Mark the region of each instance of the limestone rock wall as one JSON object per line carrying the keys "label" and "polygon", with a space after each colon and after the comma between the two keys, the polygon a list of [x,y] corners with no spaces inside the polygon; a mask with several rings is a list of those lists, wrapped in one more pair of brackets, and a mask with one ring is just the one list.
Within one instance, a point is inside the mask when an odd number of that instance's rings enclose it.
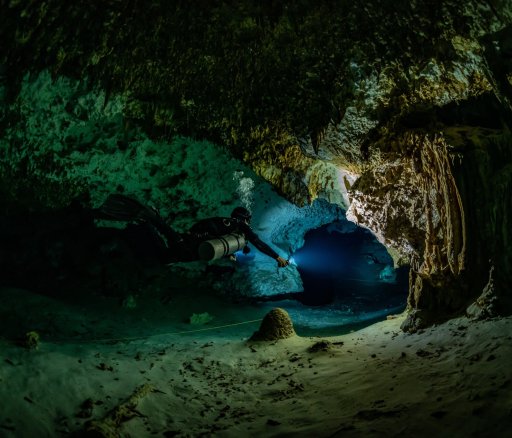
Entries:
{"label": "limestone rock wall", "polygon": [[467,232],[464,206],[453,173],[453,162],[460,162],[461,157],[451,151],[443,136],[433,136],[408,133],[403,139],[404,144],[415,145],[410,156],[398,156],[371,170],[364,172],[354,185],[350,194],[351,204],[347,214],[348,218],[374,231],[382,243],[397,250],[396,264],[406,263],[411,265],[409,307],[416,309],[444,309],[448,312],[460,309],[467,299],[466,292],[451,290],[455,282],[461,285],[466,265],[466,246]]}

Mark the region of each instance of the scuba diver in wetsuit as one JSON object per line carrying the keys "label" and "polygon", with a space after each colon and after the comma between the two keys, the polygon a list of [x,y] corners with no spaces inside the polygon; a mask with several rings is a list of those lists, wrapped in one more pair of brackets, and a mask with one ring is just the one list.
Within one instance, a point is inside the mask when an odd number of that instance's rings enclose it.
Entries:
{"label": "scuba diver in wetsuit", "polygon": [[245,253],[249,252],[246,242],[253,244],[258,250],[276,260],[279,267],[285,267],[289,264],[288,260],[281,257],[268,245],[262,241],[250,227],[251,215],[249,211],[243,207],[236,207],[232,212],[230,217],[215,217],[204,219],[196,223],[186,233],[179,233],[172,229],[161,217],[157,212],[143,205],[133,198],[118,194],[114,194],[109,196],[103,205],[95,211],[97,217],[103,219],[141,222],[155,228],[166,240],[164,258],[166,263],[179,262],[187,262],[201,260],[211,260],[220,256],[227,256],[242,248]]}

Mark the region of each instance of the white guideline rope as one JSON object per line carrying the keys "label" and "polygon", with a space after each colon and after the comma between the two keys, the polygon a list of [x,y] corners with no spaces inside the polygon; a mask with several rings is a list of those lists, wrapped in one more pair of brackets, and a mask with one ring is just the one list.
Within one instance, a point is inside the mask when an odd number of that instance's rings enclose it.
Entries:
{"label": "white guideline rope", "polygon": [[53,341],[53,343],[71,342],[84,343],[94,343],[113,342],[132,341],[139,340],[143,340],[159,336],[168,336],[186,334],[220,329],[235,326],[253,323],[262,321],[262,319],[255,319],[257,320],[252,320],[212,327],[208,327],[199,329],[174,332],[163,333],[146,336],[116,338],[87,339],[79,339],[71,338],[57,341]]}

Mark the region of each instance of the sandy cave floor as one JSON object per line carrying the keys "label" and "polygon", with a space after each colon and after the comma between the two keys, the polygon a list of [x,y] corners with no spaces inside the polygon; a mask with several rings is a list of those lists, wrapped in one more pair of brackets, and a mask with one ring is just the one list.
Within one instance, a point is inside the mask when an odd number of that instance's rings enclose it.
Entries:
{"label": "sandy cave floor", "polygon": [[[296,337],[271,343],[251,343],[246,341],[258,327],[258,322],[210,330],[221,325],[254,319],[254,307],[232,304],[199,292],[178,294],[170,303],[164,304],[159,300],[141,300],[135,309],[122,308],[115,299],[92,297],[67,302],[20,290],[4,289],[0,291],[1,338],[0,387],[0,437],[42,437],[65,436],[83,429],[88,420],[101,420],[141,388],[146,390],[117,430],[124,436],[230,437],[247,436],[305,437],[364,436],[509,437],[512,433],[512,317],[476,322],[460,318],[412,335],[402,333],[399,328],[403,316],[381,322],[358,331],[335,337]],[[41,343],[37,349],[22,348],[13,339],[29,329],[41,333]],[[193,326],[187,322],[189,314],[205,310],[217,317],[205,326]],[[94,342],[94,339],[110,339],[132,337],[129,341]]]}

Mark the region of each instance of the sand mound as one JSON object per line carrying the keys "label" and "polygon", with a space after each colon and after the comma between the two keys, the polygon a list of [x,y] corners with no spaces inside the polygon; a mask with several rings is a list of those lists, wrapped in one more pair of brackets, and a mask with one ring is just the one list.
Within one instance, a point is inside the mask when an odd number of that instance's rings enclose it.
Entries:
{"label": "sand mound", "polygon": [[289,338],[295,335],[295,331],[289,314],[283,308],[274,308],[265,316],[260,326],[259,330],[254,333],[250,339],[253,341],[270,341]]}

